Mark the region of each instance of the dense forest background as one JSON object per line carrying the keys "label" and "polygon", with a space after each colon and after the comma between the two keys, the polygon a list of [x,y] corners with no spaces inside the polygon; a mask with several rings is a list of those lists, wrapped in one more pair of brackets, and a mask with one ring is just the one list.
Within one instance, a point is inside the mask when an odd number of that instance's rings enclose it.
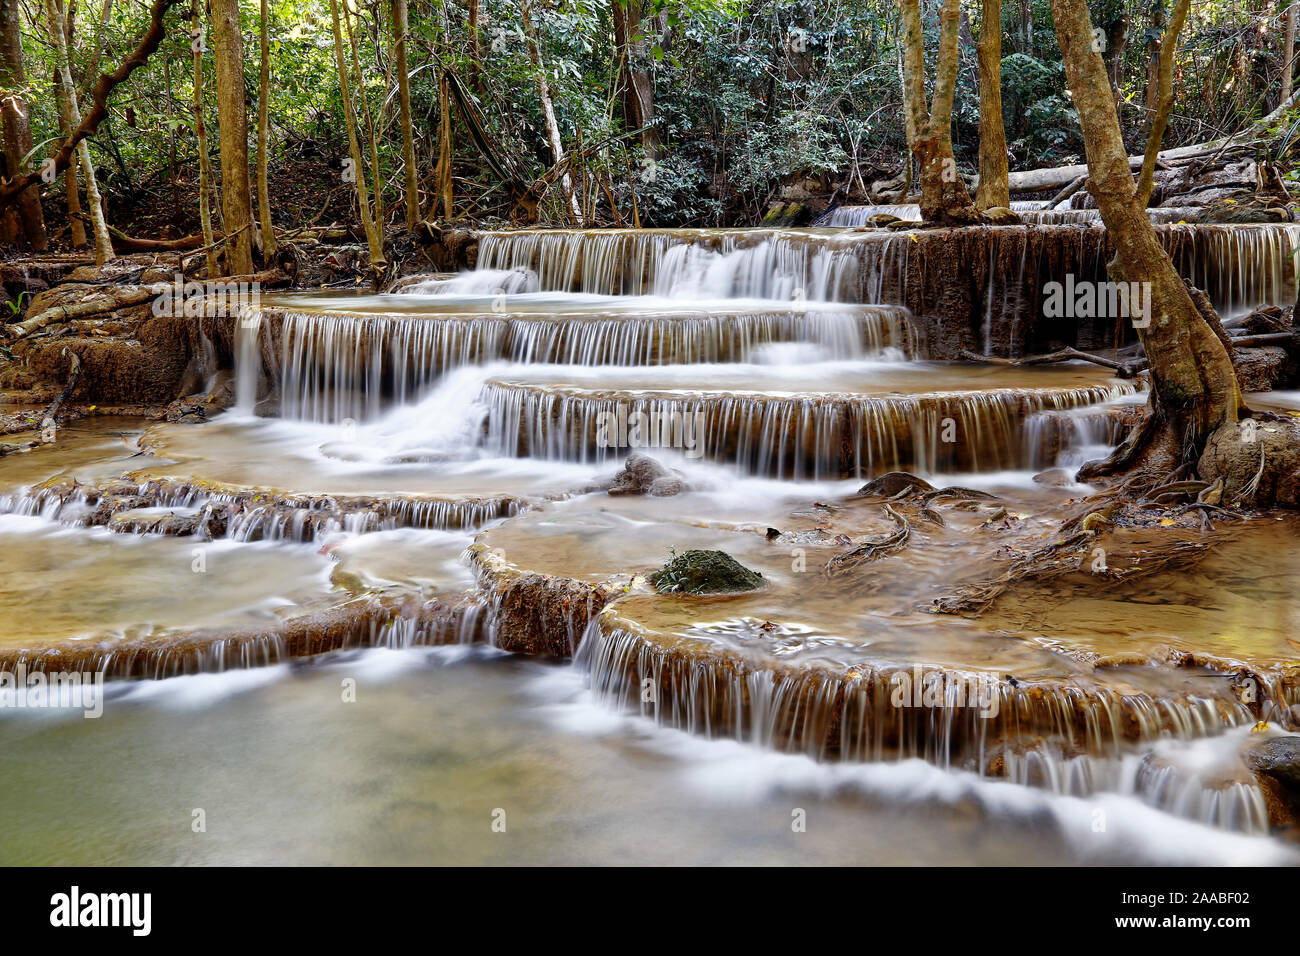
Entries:
{"label": "dense forest background", "polygon": [[[777,200],[867,201],[874,180],[898,175],[907,156],[898,11],[893,0],[782,2],[723,0],[467,0],[458,3],[410,0],[407,50],[412,139],[422,219],[500,221],[520,218],[510,181],[532,184],[538,220],[555,224],[701,226],[754,222]],[[179,3],[166,14],[167,33],[155,55],[112,94],[108,116],[88,143],[109,223],[125,233],[183,237],[198,231],[200,166],[195,84],[198,79],[214,188],[220,179],[217,67],[207,45],[212,11]],[[266,8],[268,185],[276,228],[357,220],[333,20],[328,0],[270,0]],[[1177,45],[1174,68],[1175,104],[1164,143],[1168,147],[1226,136],[1276,108],[1289,95],[1295,7],[1251,0],[1195,2]],[[3,0],[9,22],[0,88],[26,102],[30,117],[29,168],[56,149],[68,127],[56,91],[58,45],[50,41],[51,7],[64,23],[69,72],[84,104],[97,76],[126,58],[150,23],[147,0]],[[1002,91],[1010,169],[1082,163],[1084,151],[1047,0],[1009,0],[1001,5]],[[371,188],[380,187],[376,210],[386,222],[401,223],[406,167],[395,52],[395,3],[377,0],[338,4],[354,103]],[[1157,98],[1159,43],[1172,5],[1166,0],[1099,0],[1091,3],[1129,151],[1142,153]],[[979,104],[976,48],[984,7],[963,6],[953,129],[956,156],[963,174],[977,171]],[[262,18],[258,2],[240,3],[249,156],[256,156]],[[70,241],[64,190],[51,187],[43,195],[50,239],[56,245]],[[922,3],[927,50],[932,57],[938,42],[937,3]],[[547,95],[565,159],[559,164],[548,132]],[[571,202],[556,185],[571,175]]]}

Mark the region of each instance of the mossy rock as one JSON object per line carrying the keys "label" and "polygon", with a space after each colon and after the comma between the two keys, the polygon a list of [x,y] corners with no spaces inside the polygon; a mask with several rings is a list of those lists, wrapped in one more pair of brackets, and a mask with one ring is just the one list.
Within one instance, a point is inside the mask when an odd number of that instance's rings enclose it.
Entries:
{"label": "mossy rock", "polygon": [[731,593],[755,590],[763,586],[763,579],[760,575],[744,567],[725,552],[713,550],[691,550],[675,556],[666,566],[650,575],[649,580],[658,592],[689,594]]}

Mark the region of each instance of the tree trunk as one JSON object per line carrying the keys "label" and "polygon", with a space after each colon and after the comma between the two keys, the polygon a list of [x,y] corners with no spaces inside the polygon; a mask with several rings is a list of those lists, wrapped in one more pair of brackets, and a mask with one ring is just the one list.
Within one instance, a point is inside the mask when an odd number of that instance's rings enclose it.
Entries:
{"label": "tree trunk", "polygon": [[925,102],[923,30],[918,0],[900,0],[900,12],[903,22],[905,54],[905,95],[916,133],[916,140],[913,146],[921,171],[921,215],[924,220],[939,223],[969,223],[979,221],[980,217],[958,173],[951,140],[951,120],[958,62],[957,42],[961,0],[943,0],[939,15],[940,35],[933,94],[928,113]]}
{"label": "tree trunk", "polygon": [[1009,207],[1008,160],[1005,130],[1002,111],[1001,82],[1002,35],[1001,0],[983,0],[978,52],[980,119],[979,157],[979,179],[975,203],[980,212],[992,207]]}
{"label": "tree trunk", "polygon": [[191,10],[192,20],[191,47],[194,67],[193,102],[199,164],[199,216],[206,254],[207,278],[214,279],[220,274],[217,249],[212,226],[211,210],[212,180],[203,107],[203,78],[202,55],[206,48],[201,21],[199,1],[194,0]]}
{"label": "tree trunk", "polygon": [[257,188],[259,213],[264,261],[270,262],[277,249],[275,234],[270,205],[268,175],[269,129],[269,88],[270,84],[269,47],[269,19],[268,0],[260,0],[260,62],[258,119]]}
{"label": "tree trunk", "polygon": [[[0,0],[0,92],[0,120],[2,124],[4,154],[8,177],[15,178],[24,173],[22,159],[32,148],[28,107],[21,95],[26,86],[22,52],[20,6],[18,0]],[[19,197],[17,212],[28,244],[33,251],[42,252],[49,248],[38,188],[32,187],[23,191]]]}
{"label": "tree trunk", "polygon": [[1189,9],[1189,0],[1177,0],[1160,46],[1158,83],[1159,95],[1157,109],[1153,116],[1148,142],[1137,190],[1138,205],[1145,210],[1150,201],[1157,158],[1174,102],[1173,81],[1173,65],[1175,49]]}
{"label": "tree trunk", "polygon": [[381,170],[376,126],[369,106],[359,54],[359,48],[352,23],[350,8],[346,2],[340,11],[348,38],[357,82],[356,99],[360,103],[371,160],[371,174],[374,179],[373,185],[374,217],[381,243],[384,232],[386,220],[383,193],[385,182]]}
{"label": "tree trunk", "polygon": [[656,159],[662,146],[655,120],[652,77],[644,67],[645,41],[642,32],[642,12],[638,0],[614,0],[611,6],[619,71],[620,95],[625,126],[628,131],[641,129],[640,140],[649,158]]}
{"label": "tree trunk", "polygon": [[1148,321],[1134,324],[1150,364],[1156,409],[1163,425],[1171,429],[1186,461],[1194,457],[1215,427],[1237,420],[1241,396],[1229,354],[1196,307],[1160,243],[1137,197],[1104,62],[1093,46],[1093,35],[1086,0],[1052,0],[1052,8],[1069,87],[1080,116],[1088,162],[1090,190],[1097,202],[1104,223],[1117,252],[1108,269],[1115,281],[1145,283]]}
{"label": "tree trunk", "polygon": [[[81,122],[75,86],[70,71],[66,38],[66,26],[57,0],[46,0],[48,31],[54,51],[56,71],[61,98],[60,107],[66,117],[68,125],[75,129]],[[102,266],[115,256],[104,215],[102,201],[87,141],[83,138],[77,145],[77,157],[80,170],[84,175],[88,210],[93,228],[96,263]]]}
{"label": "tree trunk", "polygon": [[1288,4],[1285,25],[1283,48],[1283,63],[1280,102],[1284,102],[1291,96],[1293,77],[1293,67],[1297,14],[1297,0],[1293,0]]}
{"label": "tree trunk", "polygon": [[[536,85],[541,104],[549,143],[555,166],[562,167],[565,162],[565,155],[551,96],[545,66],[535,25],[529,9],[529,0],[520,0],[520,11],[526,35],[530,57],[534,66]],[[560,177],[561,188],[573,222],[580,228],[583,224],[583,216],[573,189],[570,175],[565,170]]]}
{"label": "tree trunk", "polygon": [[439,198],[443,207],[443,218],[450,223],[454,218],[454,205],[452,169],[453,151],[453,131],[450,110],[450,80],[444,71],[440,79],[439,93],[440,117],[439,154],[438,172]]}
{"label": "tree trunk", "polygon": [[[407,55],[408,16],[406,0],[392,0],[392,27],[395,65],[397,76],[405,174],[405,189],[404,202],[408,229],[414,230],[420,221],[418,174],[416,165]],[[471,49],[477,48],[476,21],[471,26]],[[472,0],[472,20],[477,21],[477,3]]]}
{"label": "tree trunk", "polygon": [[221,203],[226,249],[228,274],[242,275],[253,272],[253,219],[247,136],[246,92],[243,68],[244,48],[239,16],[239,0],[210,0],[213,32],[221,172]]}
{"label": "tree trunk", "polygon": [[387,264],[384,258],[382,239],[371,212],[370,200],[357,129],[357,121],[353,106],[345,57],[344,42],[338,0],[330,0],[336,65],[339,76],[341,99],[348,139],[353,178],[362,222],[367,238],[372,276],[377,287]]}

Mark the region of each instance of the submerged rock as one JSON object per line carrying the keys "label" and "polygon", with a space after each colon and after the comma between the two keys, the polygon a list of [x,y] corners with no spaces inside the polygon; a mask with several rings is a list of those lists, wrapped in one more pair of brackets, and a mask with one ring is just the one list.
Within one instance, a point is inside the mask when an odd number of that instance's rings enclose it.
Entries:
{"label": "submerged rock", "polygon": [[1222,425],[1210,435],[1198,464],[1199,477],[1206,481],[1223,480],[1223,499],[1225,503],[1239,499],[1259,507],[1300,507],[1300,422],[1280,416],[1260,415],[1256,418]]}
{"label": "submerged rock", "polygon": [[725,552],[713,550],[690,550],[674,557],[665,567],[650,575],[649,582],[661,593],[679,593],[694,594],[727,593],[755,590],[764,585],[761,575],[746,568]]}
{"label": "submerged rock", "polygon": [[647,455],[633,454],[628,457],[623,469],[615,475],[612,483],[607,490],[610,495],[648,495],[660,497],[673,496],[689,489],[682,476]]}

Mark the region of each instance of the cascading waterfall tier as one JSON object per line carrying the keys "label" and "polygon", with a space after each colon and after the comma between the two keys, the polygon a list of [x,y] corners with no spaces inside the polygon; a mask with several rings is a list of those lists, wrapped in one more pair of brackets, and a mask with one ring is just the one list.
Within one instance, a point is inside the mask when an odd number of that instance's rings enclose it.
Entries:
{"label": "cascading waterfall tier", "polygon": [[[805,343],[819,347],[830,357],[848,359],[881,355],[888,350],[908,355],[914,348],[906,309],[898,306],[800,305],[765,302],[742,303],[723,301],[676,308],[670,303],[651,300],[628,305],[581,303],[560,311],[500,312],[413,314],[357,314],[263,308],[258,326],[277,343],[281,413],[285,418],[326,421],[374,419],[388,404],[405,405],[429,389],[448,370],[501,360],[529,364],[648,366],[746,361],[759,347],[782,343]],[[258,355],[255,349],[241,348],[240,355]],[[240,373],[241,382],[254,377]]]}
{"label": "cascading waterfall tier", "polygon": [[[882,204],[878,205],[846,205],[832,209],[814,224],[819,227],[836,228],[859,228],[872,224],[872,217],[884,215],[907,221],[919,221],[921,217],[919,204]],[[1100,221],[1100,211],[1096,209],[1047,209],[1043,203],[1012,202],[1012,208],[1025,224],[1056,225],[1080,223],[1095,223]],[[1194,221],[1203,210],[1197,207],[1154,207],[1146,210],[1152,223],[1163,224]]]}
{"label": "cascading waterfall tier", "polygon": [[[958,358],[964,349],[1002,357],[1047,352],[1066,345],[1087,349],[1109,348],[1135,339],[1127,319],[1095,308],[1076,309],[1073,302],[1059,315],[1045,315],[1051,284],[1071,275],[1076,288],[1110,282],[1105,266],[1114,253],[1101,224],[1035,225],[904,231],[831,232],[815,230],[570,230],[482,233],[479,248],[479,267],[536,274],[540,289],[598,294],[653,294],[667,296],[746,297],[897,304],[906,306],[917,319],[922,354],[931,358]],[[1154,226],[1180,273],[1205,291],[1225,319],[1260,305],[1290,303],[1295,297],[1300,224],[1221,225],[1174,223]]]}
{"label": "cascading waterfall tier", "polygon": [[897,394],[886,373],[880,386],[841,391],[805,391],[793,383],[787,393],[777,381],[764,388],[751,384],[728,389],[722,370],[701,374],[721,381],[712,389],[606,375],[600,384],[576,384],[563,380],[490,380],[480,398],[489,408],[487,446],[503,454],[596,463],[625,457],[630,449],[666,450],[688,457],[735,463],[741,471],[766,477],[831,479],[866,476],[901,468],[941,472],[1001,470],[1028,466],[1037,453],[1025,447],[1024,421],[1036,412],[1085,407],[1137,392],[1135,384],[1116,380],[1091,384],[959,390]]}

